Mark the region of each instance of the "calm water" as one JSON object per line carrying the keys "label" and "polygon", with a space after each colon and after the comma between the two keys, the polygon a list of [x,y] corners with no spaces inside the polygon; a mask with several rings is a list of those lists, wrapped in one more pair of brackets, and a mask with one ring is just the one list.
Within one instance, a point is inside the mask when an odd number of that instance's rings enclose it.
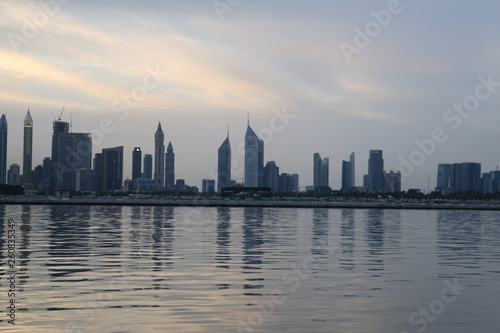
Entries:
{"label": "calm water", "polygon": [[[497,212],[320,209],[118,207],[55,206],[0,206],[0,332],[347,332],[454,332],[499,332],[498,305],[500,301],[500,220]],[[16,316],[15,327],[8,323],[9,281],[7,254],[8,218],[16,221]]]}

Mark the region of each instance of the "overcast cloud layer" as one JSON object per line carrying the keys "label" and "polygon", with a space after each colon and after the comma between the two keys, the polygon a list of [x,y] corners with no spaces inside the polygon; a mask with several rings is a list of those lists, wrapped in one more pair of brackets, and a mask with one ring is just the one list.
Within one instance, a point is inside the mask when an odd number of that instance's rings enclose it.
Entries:
{"label": "overcast cloud layer", "polygon": [[[243,140],[248,112],[253,129],[267,140],[265,160],[275,160],[282,172],[300,173],[302,187],[312,184],[312,162],[315,151],[330,159],[331,187],[340,188],[341,162],[356,152],[356,183],[361,186],[370,149],[383,149],[386,170],[398,170],[402,157],[412,165],[402,188],[427,188],[428,174],[435,187],[437,164],[469,161],[482,162],[483,172],[495,169],[500,162],[498,151],[500,84],[483,85],[485,81],[500,82],[499,59],[500,4],[496,1],[460,1],[402,0],[399,5],[392,1],[219,1],[215,7],[212,1],[46,1],[0,1],[0,113],[6,113],[9,126],[9,163],[22,163],[22,129],[24,116],[29,106],[34,120],[34,167],[50,154],[52,112],[57,118],[65,105],[63,120],[72,120],[74,132],[94,131],[94,153],[106,147],[125,145],[125,178],[131,176],[132,147],[140,146],[144,153],[153,153],[155,128],[161,120],[167,142],[172,141],[176,155],[176,177],[186,179],[187,184],[201,186],[201,180],[215,175],[217,149],[225,138],[228,124],[235,162],[243,166],[243,155],[237,151]],[[447,112],[452,107],[465,101],[473,111]],[[438,143],[419,148],[415,140],[429,142],[434,129]],[[272,119],[283,109],[290,115],[284,123]],[[346,57],[346,44],[357,50]],[[364,38],[356,35],[367,28],[369,34]],[[242,172],[232,178],[242,180]]]}

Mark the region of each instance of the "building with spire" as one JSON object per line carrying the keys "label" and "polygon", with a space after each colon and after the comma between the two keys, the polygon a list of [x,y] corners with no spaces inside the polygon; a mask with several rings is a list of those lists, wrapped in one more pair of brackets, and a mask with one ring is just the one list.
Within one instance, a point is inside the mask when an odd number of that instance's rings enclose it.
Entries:
{"label": "building with spire", "polygon": [[5,114],[4,113],[0,119],[0,184],[7,184],[7,142],[8,130],[8,126]]}
{"label": "building with spire", "polygon": [[174,190],[175,184],[175,155],[172,144],[170,141],[167,147],[166,160],[165,176],[166,180],[165,182],[165,186],[167,190]]}
{"label": "building with spire", "polygon": [[217,192],[221,193],[223,187],[229,187],[231,184],[231,147],[229,137],[229,128],[226,138],[218,150],[218,164],[217,171],[218,169],[217,182]]}
{"label": "building with spire", "polygon": [[159,122],[157,130],[155,134],[155,146],[154,175],[154,179],[158,185],[158,189],[163,189],[165,182],[165,152],[164,137],[164,133],[161,126],[161,123]]}
{"label": "building with spire", "polygon": [[264,169],[264,141],[259,139],[258,137],[251,127],[248,119],[247,129],[245,137],[245,176],[244,181],[245,183],[245,187],[257,187],[262,186],[263,181]]}
{"label": "building with spire", "polygon": [[33,137],[33,120],[30,113],[29,108],[24,121],[24,134],[23,157],[23,183],[24,185],[32,183],[32,159]]}

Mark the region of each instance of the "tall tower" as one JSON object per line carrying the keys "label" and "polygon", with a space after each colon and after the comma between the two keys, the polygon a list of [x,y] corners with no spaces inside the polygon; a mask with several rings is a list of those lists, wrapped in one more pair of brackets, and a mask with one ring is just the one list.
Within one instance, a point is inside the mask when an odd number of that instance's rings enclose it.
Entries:
{"label": "tall tower", "polygon": [[4,113],[0,119],[0,184],[7,184],[7,142],[8,126],[5,114]]}
{"label": "tall tower", "polygon": [[52,150],[51,155],[51,184],[50,189],[57,189],[58,186],[57,171],[59,167],[59,136],[66,133],[69,133],[69,123],[63,121],[62,122],[60,118],[53,122]]}
{"label": "tall tower", "polygon": [[385,181],[384,176],[384,169],[383,150],[369,150],[369,162],[368,169],[369,181],[368,192],[384,192],[384,185]]}
{"label": "tall tower", "polygon": [[155,134],[155,149],[154,174],[154,178],[160,190],[163,188],[165,183],[165,152],[164,137],[164,133],[161,126],[161,123],[159,122],[157,130]]}
{"label": "tall tower", "polygon": [[143,167],[143,176],[142,178],[148,179],[152,179],[153,172],[152,174],[153,167],[153,159],[151,154],[145,154],[143,162],[144,166]]}
{"label": "tall tower", "polygon": [[175,154],[173,150],[173,147],[171,142],[170,141],[167,148],[166,159],[166,166],[165,173],[166,177],[165,186],[167,190],[173,190],[175,185]]}
{"label": "tall tower", "polygon": [[24,135],[23,158],[23,183],[26,184],[32,183],[32,178],[31,174],[32,172],[32,156],[33,134],[33,121],[29,110],[28,109],[24,122]]}
{"label": "tall tower", "polygon": [[250,126],[248,121],[247,132],[246,130],[245,141],[245,187],[258,187],[259,185],[260,172],[263,172],[262,167],[259,167],[259,163],[263,160],[263,147],[261,147],[262,142]]}
{"label": "tall tower", "polygon": [[351,174],[351,185],[352,187],[356,186],[355,183],[355,152],[351,153],[349,161],[350,162]]}
{"label": "tall tower", "polygon": [[137,179],[142,177],[142,152],[140,147],[135,147],[132,153],[132,181],[134,181]]}
{"label": "tall tower", "polygon": [[217,190],[220,194],[222,192],[222,188],[230,185],[231,179],[231,147],[229,137],[229,129],[228,131],[227,137],[219,148],[218,151],[218,163]]}

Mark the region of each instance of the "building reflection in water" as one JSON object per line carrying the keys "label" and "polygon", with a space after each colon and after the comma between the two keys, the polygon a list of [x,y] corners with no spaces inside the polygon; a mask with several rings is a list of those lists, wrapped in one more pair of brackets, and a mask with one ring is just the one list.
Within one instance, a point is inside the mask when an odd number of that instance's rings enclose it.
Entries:
{"label": "building reflection in water", "polygon": [[262,247],[264,243],[263,209],[258,207],[247,207],[243,209],[243,256],[242,273],[245,275],[244,294],[249,296],[253,295],[262,296],[257,290],[261,289],[265,286],[263,284],[264,278],[258,274],[262,274],[263,262],[262,258],[264,254]]}
{"label": "building reflection in water", "polygon": [[[217,237],[216,242],[217,246],[217,250],[215,258],[216,263],[216,267],[221,269],[228,270],[231,268],[230,262],[231,260],[231,252],[230,248],[231,242],[230,236],[231,218],[231,208],[227,207],[217,207]],[[215,285],[220,289],[227,289],[232,285],[228,283],[222,283]]]}
{"label": "building reflection in water", "polygon": [[328,260],[331,251],[329,227],[329,209],[323,208],[314,208],[313,211],[312,232],[311,239],[311,254],[313,255],[314,261],[312,267],[312,273],[314,274],[322,270],[327,270],[327,267],[321,266]]}
{"label": "building reflection in water", "polygon": [[[465,274],[476,274],[480,267],[481,250],[483,222],[482,221],[481,211],[440,211],[437,212],[437,238],[436,251],[438,259],[438,264],[443,267],[452,267],[456,275]],[[463,271],[456,269],[462,267]],[[444,279],[450,276],[443,276]]]}
{"label": "building reflection in water", "polygon": [[342,252],[342,256],[340,260],[340,266],[344,269],[348,270],[352,270],[355,268],[356,264],[354,257],[355,243],[355,209],[342,209],[341,213],[340,236],[340,247]]}
{"label": "building reflection in water", "polygon": [[49,256],[46,264],[52,281],[65,282],[69,283],[79,281],[71,277],[79,273],[91,271],[88,267],[88,259],[91,249],[89,245],[90,239],[90,213],[85,213],[85,210],[90,210],[91,206],[59,206],[55,205],[49,207],[48,238],[49,248],[47,252]]}
{"label": "building reflection in water", "polygon": [[384,239],[385,229],[384,225],[385,211],[384,209],[368,209],[366,212],[366,230],[365,234],[368,247],[368,265],[371,266],[367,269],[372,273],[372,276],[379,276],[380,271],[384,271],[384,264],[383,260],[384,252]]}

